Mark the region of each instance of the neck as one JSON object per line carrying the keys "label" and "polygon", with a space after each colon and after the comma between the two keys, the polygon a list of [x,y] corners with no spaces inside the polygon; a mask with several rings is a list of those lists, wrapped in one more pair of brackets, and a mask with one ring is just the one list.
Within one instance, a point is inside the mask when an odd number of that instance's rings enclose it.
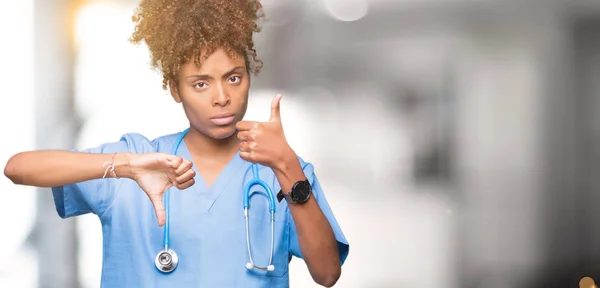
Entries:
{"label": "neck", "polygon": [[192,127],[190,129],[184,140],[190,152],[194,156],[204,158],[220,158],[222,157],[229,158],[239,151],[239,140],[237,137],[236,133],[229,137],[224,139],[214,139],[204,134]]}

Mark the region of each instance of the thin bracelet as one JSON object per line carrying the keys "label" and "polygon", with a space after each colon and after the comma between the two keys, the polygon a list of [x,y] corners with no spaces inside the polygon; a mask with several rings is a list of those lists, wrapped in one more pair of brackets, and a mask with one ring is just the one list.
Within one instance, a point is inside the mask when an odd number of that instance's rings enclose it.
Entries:
{"label": "thin bracelet", "polygon": [[106,178],[107,174],[110,174],[114,178],[120,178],[116,175],[114,163],[115,161],[115,157],[117,153],[115,152],[112,157],[112,161],[110,162],[105,162],[102,167],[106,167],[104,174],[102,178]]}

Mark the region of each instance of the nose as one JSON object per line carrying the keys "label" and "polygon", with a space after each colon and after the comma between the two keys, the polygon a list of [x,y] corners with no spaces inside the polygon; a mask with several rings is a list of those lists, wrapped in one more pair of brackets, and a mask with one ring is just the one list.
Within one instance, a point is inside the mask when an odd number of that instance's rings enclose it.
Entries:
{"label": "nose", "polygon": [[218,85],[218,87],[217,91],[214,96],[213,101],[213,106],[220,106],[224,107],[230,103],[230,98],[228,93],[225,87],[221,84],[222,85]]}

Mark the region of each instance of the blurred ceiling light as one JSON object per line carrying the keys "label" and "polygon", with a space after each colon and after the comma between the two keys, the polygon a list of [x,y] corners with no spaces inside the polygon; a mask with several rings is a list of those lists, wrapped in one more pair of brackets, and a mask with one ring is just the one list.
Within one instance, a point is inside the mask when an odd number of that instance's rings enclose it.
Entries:
{"label": "blurred ceiling light", "polygon": [[302,4],[302,1],[288,0],[263,0],[262,2],[264,11],[266,16],[266,20],[265,24],[271,26],[281,26],[286,24],[293,20],[298,14],[296,11],[300,9],[300,5]]}
{"label": "blurred ceiling light", "polygon": [[345,21],[347,22],[360,20],[367,15],[369,6],[367,0],[322,0],[324,7],[329,15],[335,19],[341,21]]}

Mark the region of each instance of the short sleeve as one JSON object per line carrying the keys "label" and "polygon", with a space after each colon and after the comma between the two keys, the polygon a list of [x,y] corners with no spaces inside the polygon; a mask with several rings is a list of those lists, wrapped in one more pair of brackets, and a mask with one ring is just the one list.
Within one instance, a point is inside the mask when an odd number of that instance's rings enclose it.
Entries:
{"label": "short sleeve", "polygon": [[[349,253],[349,244],[340,226],[337,221],[331,208],[325,197],[320,184],[314,172],[314,168],[312,164],[306,163],[301,159],[300,160],[303,170],[312,187],[313,194],[322,212],[328,220],[337,241],[341,264],[343,265]],[[291,213],[288,208],[287,214],[289,227],[290,231],[290,245],[289,249],[291,254],[299,258],[302,258],[302,253],[300,247],[297,233]]]}
{"label": "short sleeve", "polygon": [[[115,198],[116,193],[123,182],[123,179],[109,178],[104,179],[97,179],[55,187],[51,187],[57,212],[61,218],[66,218],[91,213],[101,216],[107,209]],[[71,151],[98,154],[108,154],[132,152],[135,153],[140,147],[141,142],[149,142],[146,138],[138,134],[127,134],[122,136],[118,142],[106,143],[97,147],[81,150],[73,150]]]}

